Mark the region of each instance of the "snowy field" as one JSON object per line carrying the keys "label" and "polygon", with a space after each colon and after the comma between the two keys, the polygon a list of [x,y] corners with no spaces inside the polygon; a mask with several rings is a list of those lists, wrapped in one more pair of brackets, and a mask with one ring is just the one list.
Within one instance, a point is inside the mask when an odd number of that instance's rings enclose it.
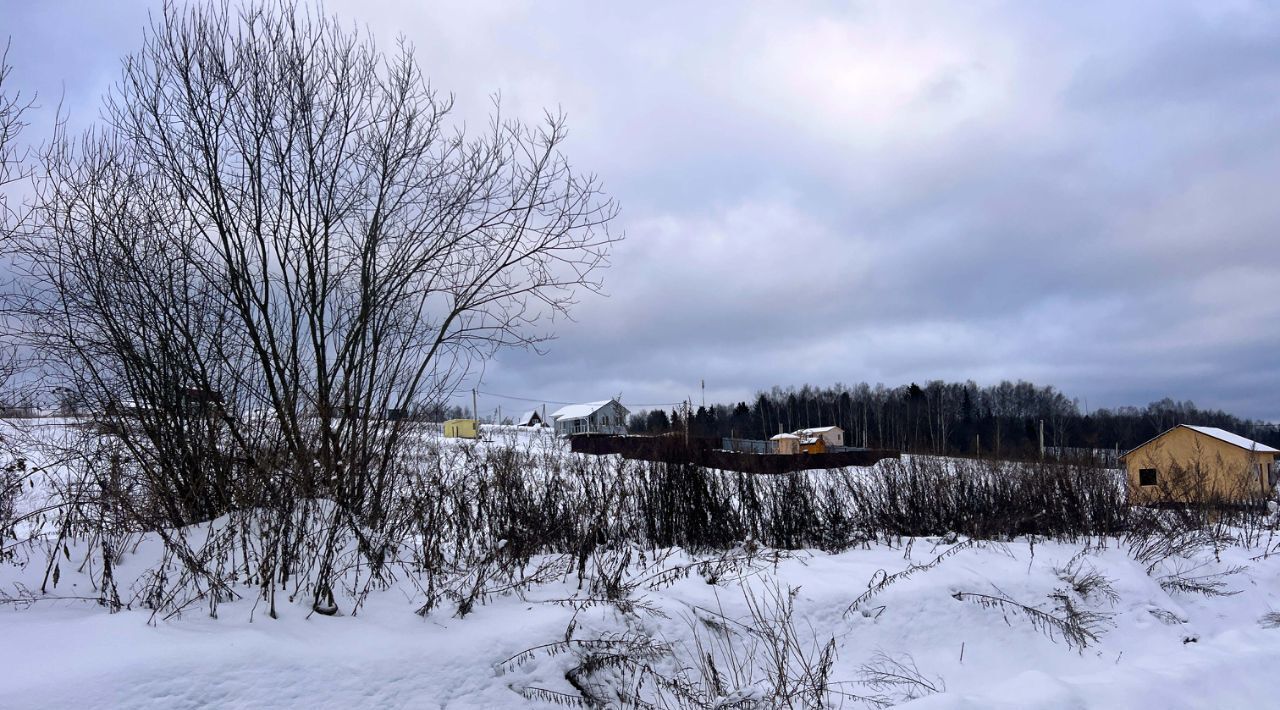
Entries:
{"label": "snowy field", "polygon": [[[691,556],[680,550],[614,549],[613,559],[629,559],[611,601],[598,589],[582,588],[568,569],[523,590],[496,595],[461,618],[447,607],[419,616],[420,592],[406,579],[372,594],[359,605],[342,599],[343,614],[330,617],[312,613],[309,600],[277,600],[278,619],[269,618],[252,590],[217,607],[216,619],[198,605],[167,617],[136,606],[112,614],[93,601],[98,595],[88,544],[59,551],[57,589],[38,593],[49,566],[39,546],[26,548],[15,563],[0,564],[0,686],[0,708],[394,707],[413,708],[558,707],[579,694],[572,679],[585,660],[629,656],[629,662],[604,662],[589,682],[654,693],[664,682],[699,696],[677,700],[658,694],[666,706],[751,707],[782,679],[803,690],[807,680],[822,675],[825,701],[842,707],[981,708],[1234,708],[1275,706],[1276,690],[1268,669],[1280,655],[1280,627],[1267,614],[1280,608],[1280,565],[1267,532],[1251,547],[1219,540],[1166,555],[1151,554],[1113,537],[1067,544],[1024,539],[996,543],[930,537],[871,543],[834,554],[814,550],[779,553],[745,547],[720,555]],[[160,544],[146,537],[121,554],[113,573],[121,590],[128,589],[160,563]],[[554,558],[535,558],[529,565],[556,565]]]}

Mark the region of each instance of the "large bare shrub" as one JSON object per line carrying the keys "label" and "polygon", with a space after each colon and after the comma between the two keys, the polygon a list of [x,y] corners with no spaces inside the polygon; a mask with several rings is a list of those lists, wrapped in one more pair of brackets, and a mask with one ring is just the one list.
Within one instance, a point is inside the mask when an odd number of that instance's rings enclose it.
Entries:
{"label": "large bare shrub", "polygon": [[[25,336],[63,385],[78,393],[99,419],[109,457],[86,451],[86,470],[107,503],[143,529],[172,529],[234,511],[269,508],[282,514],[268,527],[290,541],[294,510],[304,501],[326,499],[331,543],[348,532],[376,568],[391,543],[381,535],[410,469],[403,448],[416,437],[411,411],[440,403],[476,362],[504,346],[533,346],[548,335],[545,321],[569,310],[578,292],[593,289],[613,239],[606,227],[616,211],[593,177],[577,174],[559,151],[566,137],[564,117],[550,114],[532,127],[496,111],[484,129],[468,135],[450,118],[453,102],[430,87],[407,44],[386,56],[373,41],[304,6],[250,3],[163,7],[104,105],[103,125],[78,137],[61,133],[46,152],[37,228],[19,242]],[[331,560],[317,573],[324,591]]]}

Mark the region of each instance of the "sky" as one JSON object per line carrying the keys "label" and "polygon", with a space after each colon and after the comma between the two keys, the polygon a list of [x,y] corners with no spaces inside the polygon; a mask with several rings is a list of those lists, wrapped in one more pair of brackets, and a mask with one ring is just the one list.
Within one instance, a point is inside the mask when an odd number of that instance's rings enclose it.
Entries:
{"label": "sky", "polygon": [[[1280,6],[1261,2],[791,2],[783,3],[417,2],[330,0],[324,7],[347,23],[366,27],[385,50],[406,38],[436,88],[455,94],[460,119],[483,124],[495,93],[508,113],[536,120],[545,108],[564,110],[571,133],[563,151],[577,170],[596,173],[622,210],[612,229],[626,238],[614,249],[602,296],[584,294],[570,321],[559,321],[543,352],[507,351],[485,365],[480,391],[551,402],[614,398],[632,406],[685,400],[731,403],[777,385],[1025,380],[1054,385],[1089,408],[1140,405],[1166,397],[1280,422],[1280,57]],[[33,133],[60,102],[76,126],[91,124],[123,56],[139,47],[146,18],[160,3],[0,0],[0,37],[11,36],[15,87],[40,98]],[[482,394],[479,410],[517,413],[526,403]]]}

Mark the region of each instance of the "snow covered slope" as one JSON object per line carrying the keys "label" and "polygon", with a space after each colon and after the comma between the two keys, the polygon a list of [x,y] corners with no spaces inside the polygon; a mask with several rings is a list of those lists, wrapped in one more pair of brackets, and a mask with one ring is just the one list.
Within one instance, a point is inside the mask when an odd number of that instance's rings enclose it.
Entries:
{"label": "snow covered slope", "polygon": [[[268,619],[250,598],[221,606],[216,620],[196,608],[179,618],[148,625],[150,611],[134,610],[111,614],[91,603],[47,600],[1,609],[0,708],[386,707],[475,708],[554,706],[518,693],[531,688],[575,694],[564,674],[579,661],[573,650],[502,664],[520,652],[563,640],[572,620],[574,639],[598,639],[633,632],[674,644],[672,668],[696,663],[695,647],[716,637],[716,619],[759,628],[747,601],[768,602],[770,589],[796,588],[791,627],[804,649],[817,649],[833,638],[837,656],[829,677],[838,692],[899,703],[919,695],[912,708],[1267,707],[1274,701],[1274,682],[1266,671],[1280,651],[1280,629],[1264,628],[1259,619],[1270,609],[1280,609],[1280,560],[1235,548],[1161,568],[1153,575],[1116,544],[1081,555],[1082,546],[1018,542],[961,549],[934,566],[892,583],[850,612],[849,607],[871,584],[933,559],[954,545],[924,539],[905,541],[904,547],[874,546],[833,555],[800,552],[773,565],[760,560],[712,583],[694,572],[669,585],[638,586],[631,598],[651,608],[626,614],[605,603],[577,612],[565,600],[594,598],[569,581],[552,583],[486,604],[461,620],[445,613],[416,617],[407,588],[378,593],[356,616],[322,617],[300,604],[283,608],[279,619]],[[1054,612],[1054,593],[1065,593],[1078,607],[1106,615],[1095,631],[1099,638],[1085,648],[1073,647],[1053,628],[1037,628],[1015,607],[985,605],[963,595],[986,595]],[[1171,593],[1159,584],[1161,575],[1194,567],[1198,577],[1238,567],[1246,568],[1224,578],[1229,596]],[[869,666],[884,658],[918,669],[922,682],[874,688]],[[1111,590],[1080,596],[1063,577],[1071,567],[1106,577]],[[739,673],[745,687],[767,681],[768,643],[748,648],[740,637],[735,642],[760,668]],[[92,592],[64,579],[62,595]],[[673,569],[692,559],[678,553],[664,564]],[[5,588],[13,589],[15,570],[5,569]],[[875,705],[844,696],[847,707]]]}

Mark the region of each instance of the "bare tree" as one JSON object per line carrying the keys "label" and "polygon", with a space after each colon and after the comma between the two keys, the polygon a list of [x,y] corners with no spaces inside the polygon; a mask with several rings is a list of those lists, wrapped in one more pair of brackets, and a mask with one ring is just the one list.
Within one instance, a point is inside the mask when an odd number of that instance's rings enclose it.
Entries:
{"label": "bare tree", "polygon": [[[29,170],[26,166],[26,151],[19,149],[17,140],[26,123],[24,115],[31,106],[31,101],[12,89],[11,67],[7,61],[10,44],[7,40],[0,54],[0,249],[5,249],[23,223],[23,212],[12,204],[10,192],[14,186],[29,176]],[[17,360],[12,341],[0,344],[0,388],[8,385],[16,371]],[[0,320],[0,328],[7,330],[7,322]]]}
{"label": "bare tree", "polygon": [[[575,173],[559,150],[566,137],[564,116],[548,113],[536,127],[503,116],[495,99],[493,118],[481,133],[469,136],[449,118],[453,102],[429,86],[406,43],[384,56],[371,39],[303,6],[281,3],[181,7],[167,3],[104,105],[105,126],[80,136],[60,135],[43,156],[49,177],[42,187],[38,229],[20,244],[28,281],[27,335],[116,436],[135,496],[120,498],[174,527],[252,505],[288,509],[301,500],[332,499],[335,522],[363,531],[381,529],[405,464],[397,453],[412,425],[400,412],[441,403],[476,362],[507,346],[537,347],[551,319],[567,313],[581,289],[594,290],[615,237],[606,229],[616,210],[593,176]],[[99,479],[104,489],[121,485],[114,474]]]}
{"label": "bare tree", "polygon": [[0,52],[0,224],[6,225],[6,231],[12,227],[10,220],[17,217],[16,211],[10,207],[9,200],[4,188],[27,176],[28,172],[23,168],[25,152],[18,149],[17,138],[26,124],[24,115],[31,106],[31,101],[12,89],[11,73],[12,69],[8,62],[8,53],[11,45],[8,41]]}
{"label": "bare tree", "polygon": [[[26,153],[17,147],[17,138],[26,124],[24,115],[31,105],[31,101],[12,89],[11,68],[7,60],[10,45],[7,41],[0,53],[0,255],[7,252],[15,234],[22,228],[24,212],[12,204],[10,192],[30,174],[26,166]],[[9,540],[15,536],[16,500],[26,483],[28,473],[24,458],[15,452],[9,431],[0,432],[0,563],[9,557]],[[21,394],[14,392],[16,375],[19,368],[18,352],[11,334],[12,320],[5,309],[0,308],[0,416],[6,415],[9,405],[21,403]],[[0,260],[0,282],[8,281],[6,260]]]}

